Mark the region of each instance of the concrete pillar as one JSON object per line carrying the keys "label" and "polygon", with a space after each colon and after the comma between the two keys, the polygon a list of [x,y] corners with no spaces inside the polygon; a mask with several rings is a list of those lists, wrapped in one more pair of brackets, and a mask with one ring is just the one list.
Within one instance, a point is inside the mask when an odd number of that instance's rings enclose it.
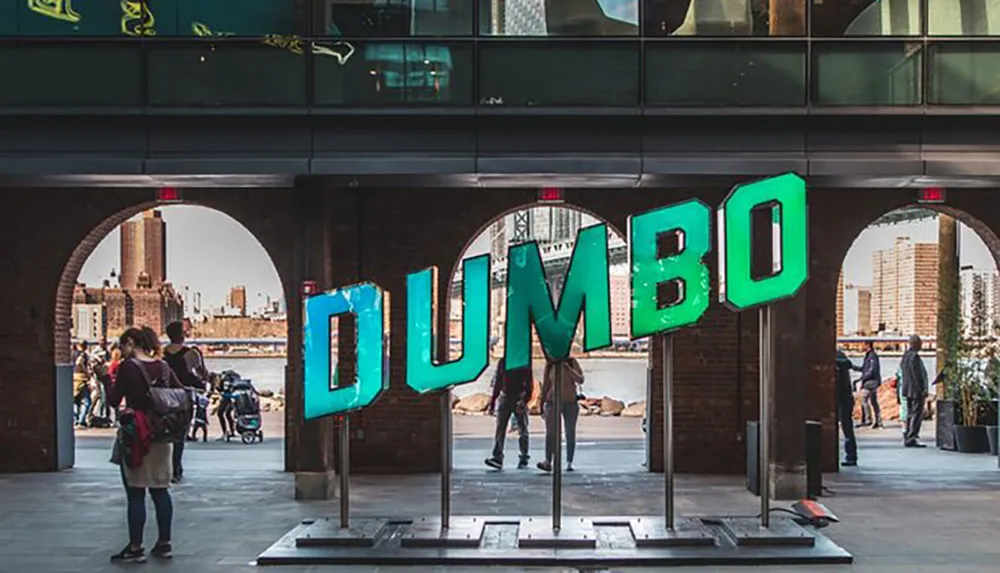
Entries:
{"label": "concrete pillar", "polygon": [[338,483],[334,469],[334,428],[331,418],[304,422],[302,408],[302,369],[300,348],[302,343],[302,306],[301,285],[304,280],[314,280],[322,290],[332,288],[329,269],[330,263],[329,227],[331,223],[328,202],[320,189],[297,188],[300,227],[295,247],[297,256],[296,281],[293,299],[288,306],[289,328],[289,375],[296,392],[289,392],[289,406],[287,420],[287,430],[290,436],[295,476],[295,500],[327,500],[335,497]]}
{"label": "concrete pillar", "polygon": [[[938,219],[939,225],[938,260],[938,307],[936,333],[936,347],[937,373],[939,374],[945,365],[952,360],[958,333],[959,317],[959,272],[958,231],[957,221],[949,215],[940,214]],[[946,390],[945,384],[938,384],[936,387],[937,399],[944,399]]]}
{"label": "concrete pillar", "polygon": [[773,377],[770,395],[771,430],[770,439],[771,489],[774,500],[799,500],[806,496],[805,428],[806,414],[805,400],[806,388],[811,381],[807,380],[805,333],[805,291],[801,291],[795,298],[773,304],[771,314],[774,352]]}

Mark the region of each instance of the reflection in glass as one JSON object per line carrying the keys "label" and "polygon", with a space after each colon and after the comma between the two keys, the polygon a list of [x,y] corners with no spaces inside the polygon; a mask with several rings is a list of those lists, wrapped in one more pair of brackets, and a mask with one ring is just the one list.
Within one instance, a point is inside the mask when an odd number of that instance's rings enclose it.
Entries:
{"label": "reflection in glass", "polygon": [[315,83],[315,100],[318,105],[389,105],[402,104],[425,105],[472,105],[472,62],[471,47],[416,43],[362,43],[341,41],[334,43],[318,43],[314,53]]}
{"label": "reflection in glass", "polygon": [[[921,0],[813,0],[813,7],[811,28],[814,36],[829,37],[854,36],[912,36],[921,35]],[[948,3],[958,0],[943,0]]]}
{"label": "reflection in glass", "polygon": [[650,43],[646,44],[646,104],[651,105],[700,106],[800,106],[805,104],[805,48],[803,44],[746,42],[676,44]]}
{"label": "reflection in glass", "polygon": [[640,60],[638,47],[633,41],[623,42],[606,42],[571,45],[563,44],[481,43],[479,49],[480,105],[503,106],[635,106],[639,104],[639,74]]}
{"label": "reflection in glass", "polygon": [[842,106],[847,105],[861,106],[876,105],[892,106],[901,105],[917,105],[921,103],[921,46],[918,42],[902,43],[880,43],[858,44],[814,44],[813,101],[820,105]]}
{"label": "reflection in glass", "polygon": [[991,36],[1000,35],[1000,0],[933,0],[928,3],[928,31],[930,35],[943,36]]}
{"label": "reflection in glass", "polygon": [[0,82],[0,105],[39,106],[131,106],[141,104],[140,73],[140,52],[137,45],[94,46],[62,45],[47,42],[43,45],[0,46],[0,76],[8,80]]}
{"label": "reflection in glass", "polygon": [[300,20],[304,20],[305,15],[300,13],[295,0],[146,0],[156,22],[155,36],[227,36],[248,37],[278,34],[282,35],[297,34],[305,30],[305,26],[300,26]]}
{"label": "reflection in glass", "polygon": [[646,0],[644,18],[646,35],[651,36],[802,36],[805,30],[805,0]]}
{"label": "reflection in glass", "polygon": [[[107,36],[122,35],[125,18],[119,0],[109,0],[94,2],[80,2],[80,0],[1,0],[5,3],[17,5],[16,29],[15,33],[22,36]],[[5,13],[0,9],[0,16]],[[128,5],[132,2],[121,2]]]}
{"label": "reflection in glass", "polygon": [[381,37],[385,38],[431,36],[472,36],[474,0],[316,0],[313,5],[316,34],[337,37]]}
{"label": "reflection in glass", "polygon": [[535,37],[556,36],[638,36],[638,0],[478,0],[480,4],[480,34],[499,36],[531,36]]}
{"label": "reflection in glass", "polygon": [[306,103],[305,57],[292,51],[275,49],[258,43],[243,44],[201,42],[197,43],[150,44],[148,60],[149,100],[152,105],[212,106],[217,105],[302,105]]}
{"label": "reflection in glass", "polygon": [[950,43],[931,46],[929,82],[929,103],[951,105],[1000,105],[1000,47],[992,43],[979,44]]}

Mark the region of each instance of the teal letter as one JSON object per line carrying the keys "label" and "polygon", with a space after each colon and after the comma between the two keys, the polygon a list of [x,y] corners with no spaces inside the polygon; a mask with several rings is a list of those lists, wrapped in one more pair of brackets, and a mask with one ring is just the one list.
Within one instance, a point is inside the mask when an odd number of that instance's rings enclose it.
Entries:
{"label": "teal letter", "polygon": [[[305,299],[304,342],[304,418],[308,420],[359,409],[372,404],[389,385],[388,370],[388,313],[389,307],[388,294],[372,283],[360,283]],[[336,347],[331,347],[331,322],[342,314],[355,314],[357,323],[356,341],[356,381],[350,385],[341,385],[336,374]]]}
{"label": "teal letter", "polygon": [[[438,323],[437,296],[438,272],[435,266],[407,276],[407,384],[419,393],[427,393],[474,381],[485,371],[488,365],[489,332],[490,264],[490,255],[484,255],[463,261],[463,319],[462,358],[444,364],[437,358],[437,347],[434,331]],[[446,329],[444,336],[450,336]]]}
{"label": "teal letter", "polygon": [[[692,200],[629,217],[629,255],[632,293],[631,330],[634,339],[676,329],[697,322],[708,308],[710,295],[709,270],[702,260],[711,248],[711,209],[701,201]],[[677,302],[665,308],[659,308],[657,297],[658,284],[678,281],[680,297]],[[679,234],[678,252],[662,259],[658,257],[658,236],[670,232]]]}
{"label": "teal letter", "polygon": [[611,346],[607,225],[599,224],[579,231],[563,286],[558,308],[554,306],[537,244],[532,242],[511,247],[508,252],[506,328],[505,333],[506,367],[510,370],[529,366],[531,350],[531,325],[533,321],[546,356],[558,360],[568,358],[580,313],[584,313],[584,349],[590,351]]}
{"label": "teal letter", "polygon": [[[806,186],[804,180],[795,174],[786,174],[754,183],[736,186],[718,210],[719,236],[720,300],[734,310],[741,310],[795,296],[808,277],[808,246]],[[772,217],[772,238],[774,249],[773,274],[756,281],[751,275],[752,239],[752,210],[761,205],[770,205]]]}

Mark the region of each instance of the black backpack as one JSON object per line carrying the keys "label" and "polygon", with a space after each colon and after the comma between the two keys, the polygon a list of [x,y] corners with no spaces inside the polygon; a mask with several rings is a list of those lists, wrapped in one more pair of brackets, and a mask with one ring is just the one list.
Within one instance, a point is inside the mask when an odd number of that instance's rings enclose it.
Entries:
{"label": "black backpack", "polygon": [[149,421],[152,431],[152,442],[171,443],[185,439],[193,416],[193,405],[190,390],[180,387],[171,387],[169,382],[170,366],[164,362],[162,363],[163,373],[158,379],[152,381],[145,366],[139,359],[131,359],[138,367],[148,387],[147,394],[150,402]]}
{"label": "black backpack", "polygon": [[205,384],[188,366],[186,357],[189,352],[195,352],[196,350],[190,347],[185,347],[182,351],[170,354],[165,354],[164,359],[177,376],[182,385],[190,388],[205,389]]}

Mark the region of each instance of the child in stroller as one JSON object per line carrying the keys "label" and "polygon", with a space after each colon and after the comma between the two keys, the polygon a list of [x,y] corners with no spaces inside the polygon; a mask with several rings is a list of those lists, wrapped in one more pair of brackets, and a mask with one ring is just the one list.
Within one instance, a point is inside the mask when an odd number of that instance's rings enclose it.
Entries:
{"label": "child in stroller", "polygon": [[241,379],[232,383],[231,393],[233,409],[236,415],[235,426],[235,433],[240,435],[244,444],[252,444],[255,439],[259,442],[263,441],[262,421],[261,414],[259,394],[250,379]]}

